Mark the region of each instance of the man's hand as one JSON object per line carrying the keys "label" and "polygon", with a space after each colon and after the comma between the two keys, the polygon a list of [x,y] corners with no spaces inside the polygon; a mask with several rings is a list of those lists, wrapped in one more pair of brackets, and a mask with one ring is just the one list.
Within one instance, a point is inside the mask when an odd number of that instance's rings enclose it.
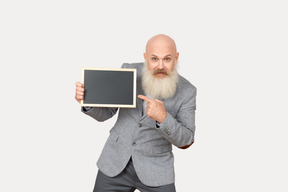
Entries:
{"label": "man's hand", "polygon": [[80,101],[84,99],[84,84],[80,83],[81,82],[76,82],[76,85],[75,98],[80,104],[82,102]]}
{"label": "man's hand", "polygon": [[190,147],[194,142],[193,141],[190,145],[186,145],[182,147],[178,147],[181,149],[186,149]]}
{"label": "man's hand", "polygon": [[146,109],[146,115],[152,119],[160,123],[161,123],[165,120],[167,115],[167,111],[166,110],[163,102],[157,99],[154,99],[154,100],[146,96],[142,95],[138,95],[138,98],[143,100],[147,102]]}

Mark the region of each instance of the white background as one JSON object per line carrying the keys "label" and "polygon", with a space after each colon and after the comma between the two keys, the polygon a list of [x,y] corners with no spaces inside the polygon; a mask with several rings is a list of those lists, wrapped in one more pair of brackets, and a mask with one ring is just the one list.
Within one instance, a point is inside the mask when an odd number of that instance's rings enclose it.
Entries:
{"label": "white background", "polygon": [[81,67],[98,67],[119,68],[123,62],[142,62],[146,41],[151,37],[162,32],[175,39],[180,53],[179,72],[198,88],[195,144],[187,150],[174,149],[176,172],[176,184],[178,192],[200,192],[219,191],[223,192],[264,191],[288,191],[287,123],[288,93],[287,87],[288,41],[288,11],[287,1],[275,0],[246,0],[232,1],[224,0],[180,1],[159,0],[139,1],[126,0],[116,1],[79,1],[71,0],[27,1],[3,0],[0,4],[0,48],[1,80],[0,191],[7,192],[25,191],[34,192],[91,192],[93,187],[97,170],[96,163],[110,129],[116,118],[100,123],[81,113],[79,104],[74,100],[75,82],[81,80]]}

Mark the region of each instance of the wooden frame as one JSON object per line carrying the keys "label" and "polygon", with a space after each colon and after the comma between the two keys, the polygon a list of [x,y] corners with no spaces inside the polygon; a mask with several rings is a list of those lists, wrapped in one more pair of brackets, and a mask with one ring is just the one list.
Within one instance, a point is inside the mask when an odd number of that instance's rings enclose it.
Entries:
{"label": "wooden frame", "polygon": [[136,108],[136,76],[137,72],[136,69],[131,69],[123,68],[119,69],[99,68],[88,68],[84,67],[82,70],[82,83],[84,84],[85,88],[84,98],[81,102],[81,106],[85,107],[113,107],[132,108]]}

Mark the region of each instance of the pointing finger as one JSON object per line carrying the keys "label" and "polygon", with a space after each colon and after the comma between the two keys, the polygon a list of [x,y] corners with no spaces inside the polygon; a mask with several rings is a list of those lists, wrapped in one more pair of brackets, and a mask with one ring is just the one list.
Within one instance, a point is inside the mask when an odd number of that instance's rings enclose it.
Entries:
{"label": "pointing finger", "polygon": [[155,101],[159,103],[163,103],[164,102],[158,99],[154,99]]}
{"label": "pointing finger", "polygon": [[138,95],[138,98],[148,102],[152,101],[152,99],[146,96],[142,95]]}

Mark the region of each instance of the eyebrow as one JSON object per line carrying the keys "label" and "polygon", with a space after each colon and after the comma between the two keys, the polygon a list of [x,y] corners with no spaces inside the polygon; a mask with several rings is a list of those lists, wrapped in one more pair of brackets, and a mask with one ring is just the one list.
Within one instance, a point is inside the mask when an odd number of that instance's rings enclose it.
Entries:
{"label": "eyebrow", "polygon": [[[171,57],[173,55],[169,54],[167,55],[165,55],[164,58],[167,57]],[[156,55],[152,54],[152,57],[159,57]]]}

